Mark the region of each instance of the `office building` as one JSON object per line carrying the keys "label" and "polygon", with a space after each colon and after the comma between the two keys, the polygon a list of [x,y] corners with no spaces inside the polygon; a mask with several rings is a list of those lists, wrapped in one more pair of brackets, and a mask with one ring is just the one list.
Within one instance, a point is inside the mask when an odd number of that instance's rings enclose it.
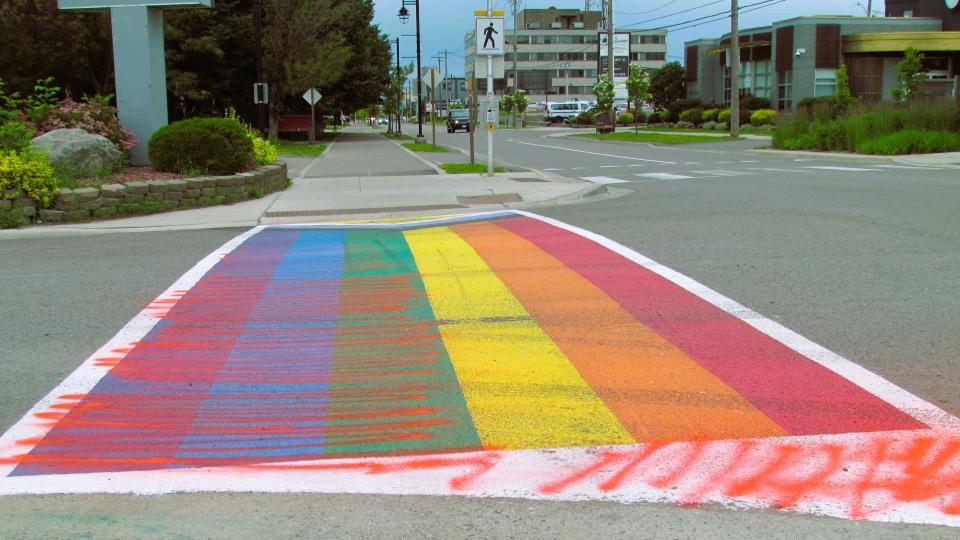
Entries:
{"label": "office building", "polygon": [[[960,72],[960,32],[944,32],[943,27],[955,27],[960,21],[960,9],[946,12],[947,18],[927,17],[872,17],[824,16],[800,17],[777,22],[767,27],[740,30],[740,87],[742,93],[770,99],[774,107],[780,110],[792,110],[802,99],[833,95],[836,88],[835,70],[846,64],[852,93],[867,102],[890,100],[897,81],[896,65],[908,47],[916,48],[925,54],[924,68],[928,72],[924,90],[931,96],[956,96],[956,77]],[[717,39],[702,39],[685,43],[685,57],[687,96],[718,104],[730,104],[729,34]],[[888,13],[896,5],[914,5],[927,4],[921,0],[893,2],[888,2]]]}
{"label": "office building", "polygon": [[[595,100],[592,89],[597,80],[600,58],[606,56],[606,51],[600,54],[600,40],[602,11],[550,8],[546,9],[528,9],[518,12],[515,22],[517,38],[517,81],[513,75],[513,50],[514,28],[505,28],[505,76],[494,80],[494,94],[501,95],[517,88],[525,90],[531,103],[550,101]],[[627,56],[622,59],[616,52],[615,65],[619,71],[625,72],[627,63],[649,70],[661,67],[666,63],[666,30],[616,29],[621,36],[614,39],[617,44],[622,38]],[[468,80],[476,74],[475,61],[486,62],[485,57],[477,57],[474,30],[465,36],[464,47],[466,76]],[[477,83],[481,97],[486,93],[486,79],[478,76]],[[627,54],[625,41],[630,41]]]}

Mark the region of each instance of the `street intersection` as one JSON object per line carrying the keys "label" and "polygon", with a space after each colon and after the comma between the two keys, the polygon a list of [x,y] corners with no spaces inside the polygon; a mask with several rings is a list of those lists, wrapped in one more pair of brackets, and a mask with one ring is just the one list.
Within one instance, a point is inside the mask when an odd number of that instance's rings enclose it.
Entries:
{"label": "street intersection", "polygon": [[[12,494],[83,493],[273,492],[481,496],[550,501],[611,501],[766,509],[731,513],[764,529],[777,521],[768,509],[848,519],[956,525],[959,455],[955,358],[955,251],[949,249],[959,229],[946,197],[958,190],[953,170],[870,160],[817,159],[709,148],[633,150],[630,146],[563,140],[516,132],[528,145],[511,158],[553,162],[552,172],[624,190],[590,204],[545,207],[533,213],[506,211],[374,224],[278,225],[237,232],[135,315],[53,391],[22,405],[26,414],[2,438],[0,492]],[[933,537],[948,529],[875,525],[879,535],[908,531]],[[848,527],[844,521],[810,522],[791,521],[798,531]],[[533,144],[580,150],[574,158]]]}

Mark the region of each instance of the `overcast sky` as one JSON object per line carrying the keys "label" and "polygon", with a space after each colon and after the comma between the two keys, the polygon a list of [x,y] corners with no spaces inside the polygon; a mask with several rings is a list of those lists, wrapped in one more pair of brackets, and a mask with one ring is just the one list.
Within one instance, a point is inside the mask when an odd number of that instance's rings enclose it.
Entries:
{"label": "overcast sky", "polygon": [[[614,0],[615,27],[652,28],[675,25],[668,29],[668,60],[682,61],[683,42],[705,37],[716,37],[729,31],[729,20],[709,22],[717,17],[710,16],[729,9],[731,0]],[[485,0],[420,0],[421,12],[421,53],[423,66],[437,63],[430,58],[445,50],[450,51],[449,60],[450,75],[463,75],[463,37],[473,26],[473,10],[486,8]],[[741,11],[740,29],[769,25],[771,22],[803,15],[864,15],[867,0],[773,0],[766,6],[764,0],[740,0]],[[412,16],[407,24],[401,24],[397,16],[402,0],[375,0],[375,21],[392,40],[400,35],[401,57],[402,63],[407,64],[415,57],[415,38],[401,36],[415,33],[415,22]],[[524,0],[523,5],[528,8],[584,8],[584,0]],[[506,28],[512,28],[512,19],[509,13],[510,0],[493,0],[494,9],[508,10]],[[884,0],[873,0],[873,11],[883,13]],[[413,16],[413,5],[409,8]]]}

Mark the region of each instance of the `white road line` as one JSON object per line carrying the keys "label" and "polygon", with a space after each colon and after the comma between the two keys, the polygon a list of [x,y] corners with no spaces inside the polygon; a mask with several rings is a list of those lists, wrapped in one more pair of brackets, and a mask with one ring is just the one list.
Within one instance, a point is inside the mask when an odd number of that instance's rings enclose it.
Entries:
{"label": "white road line", "polygon": [[643,164],[631,164],[628,166],[633,167],[644,167],[648,165]]}
{"label": "white road line", "polygon": [[691,179],[696,177],[667,173],[645,173],[643,174],[633,174],[635,176],[654,179],[659,180],[676,180]]}
{"label": "white road line", "polygon": [[807,174],[813,172],[801,169],[789,169],[773,168],[769,168],[747,167],[748,170],[764,171],[771,172],[779,172],[794,173]]}
{"label": "white road line", "polygon": [[867,168],[846,167],[836,166],[807,166],[806,169],[832,170],[833,171],[858,172],[877,172],[877,169]]}
{"label": "white road line", "polygon": [[683,164],[686,165],[698,165],[701,163],[697,162],[687,162]]}
{"label": "white road line", "polygon": [[760,161],[752,160],[741,160],[740,163],[760,163]]}
{"label": "white road line", "polygon": [[814,158],[798,158],[793,160],[793,161],[798,162],[803,162],[816,161],[816,159]]}
{"label": "white road line", "polygon": [[569,152],[579,153],[630,160],[673,165],[677,163],[674,162],[648,159],[625,156],[614,155],[587,151],[569,148],[544,145],[512,140],[507,140],[506,142],[558,150]]}
{"label": "white road line", "polygon": [[717,170],[697,170],[695,171],[688,171],[690,172],[699,174],[721,176],[732,177],[736,176],[751,175],[755,173],[743,171]]}
{"label": "white road line", "polygon": [[892,169],[915,170],[943,170],[940,168],[934,167],[918,166],[896,165],[875,165],[875,167],[879,167]]}
{"label": "white road line", "polygon": [[604,165],[599,168],[618,168],[621,166],[615,165]]}
{"label": "white road line", "polygon": [[561,171],[565,169],[557,168],[545,168],[544,171]]}
{"label": "white road line", "polygon": [[611,184],[624,183],[628,183],[631,181],[618,179],[606,176],[592,176],[588,177],[581,177],[581,179],[587,181],[591,182],[595,184]]}

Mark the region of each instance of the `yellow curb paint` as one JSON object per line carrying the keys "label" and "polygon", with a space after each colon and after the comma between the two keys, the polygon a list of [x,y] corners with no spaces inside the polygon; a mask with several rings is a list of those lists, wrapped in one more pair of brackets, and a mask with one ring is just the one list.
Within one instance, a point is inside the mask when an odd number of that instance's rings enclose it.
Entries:
{"label": "yellow curb paint", "polygon": [[459,380],[478,434],[485,448],[516,449],[631,444],[636,442],[548,336],[536,323],[504,284],[466,241],[445,226],[404,232],[422,277],[435,316],[440,322],[441,335]]}

